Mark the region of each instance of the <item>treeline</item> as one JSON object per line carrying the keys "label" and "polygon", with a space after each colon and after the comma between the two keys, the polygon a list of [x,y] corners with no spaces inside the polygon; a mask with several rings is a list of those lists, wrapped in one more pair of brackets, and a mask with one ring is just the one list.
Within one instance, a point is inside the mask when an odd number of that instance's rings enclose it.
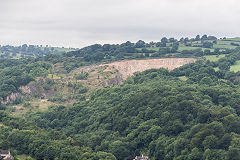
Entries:
{"label": "treeline", "polygon": [[[75,51],[66,52],[58,48],[51,47],[47,46],[46,47],[30,45],[25,44],[21,46],[17,47],[9,46],[4,46],[0,47],[0,54],[3,53],[1,58],[22,58],[37,57],[53,63],[64,63],[64,69],[69,72],[78,67],[101,62],[108,62],[126,59],[140,59],[152,57],[200,57],[206,55],[228,54],[232,52],[232,50],[227,48],[221,49],[213,47],[213,44],[217,43],[217,37],[204,35],[202,36],[198,35],[194,38],[183,37],[179,40],[173,38],[169,38],[163,37],[157,42],[150,42],[148,43],[141,40],[135,43],[128,41],[124,43],[120,44],[103,44],[105,45],[96,44],[82,48],[83,49],[78,50],[72,49]],[[179,50],[179,47],[185,47],[196,47],[196,49],[187,49]],[[23,56],[18,56],[14,53],[21,53]],[[5,53],[8,55],[6,57]]]}
{"label": "treeline", "polygon": [[32,57],[43,56],[51,54],[61,54],[65,53],[65,50],[69,50],[67,49],[63,48],[59,48],[51,47],[47,45],[46,46],[38,45],[31,45],[23,44],[25,45],[17,46],[9,46],[11,45],[0,46],[0,58],[16,58],[14,59],[21,58],[27,58]]}
{"label": "treeline", "polygon": [[[140,59],[152,57],[152,58],[156,57],[160,57],[164,58],[169,57],[200,57],[206,55],[211,55],[228,54],[232,52],[232,50],[227,48],[222,49],[218,48],[214,48],[213,45],[217,43],[217,37],[204,35],[201,38],[198,34],[195,38],[182,38],[178,40],[174,38],[168,38],[164,37],[158,42],[150,42],[148,43],[141,40],[135,43],[128,41],[124,43],[120,44],[103,44],[105,45],[96,44],[82,48],[82,49],[65,53],[62,58],[58,58],[58,62],[64,62],[64,68],[69,72],[75,68],[85,65],[101,62],[107,62],[120,60],[127,59]],[[180,45],[188,47],[196,47],[196,49],[179,50]]]}

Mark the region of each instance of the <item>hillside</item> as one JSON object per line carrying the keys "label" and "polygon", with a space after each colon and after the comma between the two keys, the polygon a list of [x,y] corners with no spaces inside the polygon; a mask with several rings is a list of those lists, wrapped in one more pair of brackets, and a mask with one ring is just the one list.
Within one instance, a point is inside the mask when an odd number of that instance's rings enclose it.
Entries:
{"label": "hillside", "polygon": [[[22,114],[28,111],[45,110],[50,106],[56,106],[62,104],[64,105],[71,104],[77,101],[80,97],[84,98],[88,98],[89,94],[94,90],[102,87],[113,86],[122,84],[127,77],[132,76],[136,72],[140,72],[144,71],[148,69],[153,69],[166,68],[170,70],[195,61],[195,59],[191,58],[164,58],[162,59],[134,60],[127,60],[115,62],[107,64],[95,65],[80,67],[76,69],[69,73],[56,73],[59,72],[56,65],[51,73],[44,77],[37,77],[35,81],[36,82],[32,82],[25,86],[20,86],[20,92],[16,92],[9,95],[2,100],[2,104],[13,104],[12,106],[7,108],[14,114]],[[20,105],[17,101],[19,101],[20,99]]]}
{"label": "hillside", "polygon": [[139,155],[148,155],[151,160],[164,159],[206,160],[211,159],[234,160],[240,159],[240,149],[238,144],[240,135],[240,89],[240,49],[238,45],[239,39],[216,39],[215,36],[203,36],[194,38],[184,38],[179,40],[162,38],[160,42],[149,42],[139,41],[135,43],[128,42],[121,44],[92,45],[81,49],[60,54],[49,54],[37,57],[14,59],[0,59],[0,149],[5,150],[10,149],[14,157],[26,157],[36,159],[58,159],[127,160]]}
{"label": "hillside", "polygon": [[[17,154],[28,154],[38,159],[57,157],[60,159],[117,159],[121,160],[143,154],[149,155],[153,159],[222,159],[227,160],[239,158],[239,146],[238,144],[240,131],[239,120],[239,115],[240,111],[239,107],[240,91],[237,82],[234,86],[230,76],[229,79],[223,78],[221,74],[213,68],[214,64],[203,61],[199,61],[181,67],[170,72],[165,69],[154,69],[139,73],[125,81],[124,85],[112,87],[103,88],[91,94],[89,100],[80,100],[72,106],[65,107],[63,106],[49,108],[47,112],[29,112],[25,114],[24,119],[13,117],[4,112],[1,112],[1,144],[8,144],[2,147],[8,147],[17,150]],[[181,76],[186,76],[187,80],[183,81],[178,78]],[[23,139],[20,144],[16,139]],[[239,55],[239,52],[231,55],[232,56]]]}

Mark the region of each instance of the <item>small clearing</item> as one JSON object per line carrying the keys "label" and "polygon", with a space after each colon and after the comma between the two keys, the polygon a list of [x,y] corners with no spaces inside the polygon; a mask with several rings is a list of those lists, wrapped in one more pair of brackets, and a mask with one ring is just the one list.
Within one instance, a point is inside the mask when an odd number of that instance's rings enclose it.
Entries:
{"label": "small clearing", "polygon": [[215,62],[224,57],[226,56],[223,54],[221,55],[212,55],[204,56],[206,59],[207,60],[214,62]]}
{"label": "small clearing", "polygon": [[236,72],[240,71],[240,60],[236,61],[234,65],[230,66],[230,71]]}

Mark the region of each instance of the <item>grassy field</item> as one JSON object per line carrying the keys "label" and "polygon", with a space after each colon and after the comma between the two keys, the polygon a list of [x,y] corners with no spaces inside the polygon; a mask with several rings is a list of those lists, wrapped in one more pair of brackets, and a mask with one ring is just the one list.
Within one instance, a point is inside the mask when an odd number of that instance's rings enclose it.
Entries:
{"label": "grassy field", "polygon": [[61,77],[55,74],[48,74],[47,78],[55,80],[63,79]]}
{"label": "grassy field", "polygon": [[[145,49],[150,50],[156,50],[154,51],[158,52],[160,47],[149,47]],[[143,49],[141,48],[135,48],[140,51]]]}
{"label": "grassy field", "polygon": [[0,123],[0,127],[6,127],[4,124]]}
{"label": "grassy field", "polygon": [[178,51],[180,51],[180,52],[184,50],[189,50],[202,49],[202,51],[207,50],[207,49],[211,51],[212,53],[214,50],[215,49],[204,48],[198,47],[186,46],[180,45]]}
{"label": "grassy field", "polygon": [[240,37],[237,37],[233,38],[227,38],[226,40],[236,41],[240,41]]}
{"label": "grassy field", "polygon": [[24,114],[29,111],[42,111],[47,110],[49,106],[55,106],[59,105],[59,104],[48,101],[46,100],[48,99],[33,99],[29,101],[27,101],[24,103],[17,105],[13,105],[12,107],[14,108],[14,112],[11,112],[15,115],[17,115],[22,116],[20,115]]}
{"label": "grassy field", "polygon": [[178,51],[189,50],[193,50],[201,48],[202,47],[193,47],[189,46],[179,45],[179,47]]}
{"label": "grassy field", "polygon": [[214,55],[207,55],[209,56],[204,56],[204,58],[207,58],[205,59],[213,62],[217,61],[221,58],[225,57],[225,55],[218,55],[220,56]]}
{"label": "grassy field", "polygon": [[219,40],[218,39],[217,44],[222,45],[230,45],[231,42],[232,44],[232,41],[229,41]]}
{"label": "grassy field", "polygon": [[216,48],[226,48],[233,49],[237,47],[229,44],[214,44],[213,47]]}
{"label": "grassy field", "polygon": [[217,67],[214,68],[215,71],[219,71],[219,68]]}
{"label": "grassy field", "polygon": [[154,51],[158,52],[160,47],[155,47],[151,48],[147,48],[145,49],[152,50],[156,50]]}
{"label": "grassy field", "polygon": [[[178,50],[178,52],[180,52],[184,50],[192,50],[199,49],[201,48],[204,52],[204,50],[208,49],[212,52],[215,51],[213,50],[217,48],[224,49],[228,48],[230,49],[234,49],[238,46],[234,46],[230,44],[233,43],[235,43],[240,44],[240,38],[228,38],[230,39],[223,40],[219,40],[218,39],[217,44],[213,44],[213,48],[209,49],[210,48],[195,47],[191,46],[186,46],[182,43],[180,43]],[[155,47],[151,48],[147,48],[145,49],[152,50],[156,50],[154,51],[158,52],[160,47]],[[196,45],[201,44],[201,41],[195,41],[197,42],[192,42],[193,46],[194,44]],[[141,50],[143,48],[137,48],[137,50]]]}
{"label": "grassy field", "polygon": [[234,46],[230,44],[233,43],[240,44],[240,38],[229,38],[225,40],[219,40],[218,39],[217,44],[214,44],[214,48],[228,48],[233,49],[237,47],[238,46]]}
{"label": "grassy field", "polygon": [[240,60],[239,60],[235,62],[235,64],[230,67],[230,71],[236,72],[240,71]]}
{"label": "grassy field", "polygon": [[216,45],[215,43],[213,46],[215,48],[228,48],[232,49],[236,48],[236,46],[232,46],[231,43],[234,43],[232,42],[237,43],[239,42],[230,41],[218,40]]}
{"label": "grassy field", "polygon": [[[188,46],[180,45],[178,51],[180,52],[184,50],[193,50],[201,48],[202,47],[196,47]],[[147,48],[145,49],[152,50],[156,50],[154,51],[158,52],[160,47],[155,47],[151,48]],[[137,50],[141,50],[141,48],[137,48]],[[213,51],[213,49],[209,49],[212,51]],[[203,50],[205,50],[204,47]]]}
{"label": "grassy field", "polygon": [[27,155],[18,155],[15,157],[19,160],[35,160],[35,159]]}

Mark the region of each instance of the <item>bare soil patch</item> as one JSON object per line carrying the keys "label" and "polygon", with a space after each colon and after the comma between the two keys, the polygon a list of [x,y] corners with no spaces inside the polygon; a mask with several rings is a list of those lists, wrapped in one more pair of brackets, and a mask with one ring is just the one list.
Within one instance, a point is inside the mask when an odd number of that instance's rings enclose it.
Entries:
{"label": "bare soil patch", "polygon": [[150,69],[154,69],[165,68],[169,70],[173,70],[174,69],[182,66],[186,64],[195,62],[197,60],[193,58],[163,58],[161,59],[156,59],[138,60],[127,60],[119,61],[107,64],[100,65],[103,66],[108,66],[108,68],[106,68],[106,71],[111,70],[109,67],[114,68],[119,71],[119,72],[122,76],[123,79],[125,79],[129,76],[132,76],[134,72],[141,72]]}

